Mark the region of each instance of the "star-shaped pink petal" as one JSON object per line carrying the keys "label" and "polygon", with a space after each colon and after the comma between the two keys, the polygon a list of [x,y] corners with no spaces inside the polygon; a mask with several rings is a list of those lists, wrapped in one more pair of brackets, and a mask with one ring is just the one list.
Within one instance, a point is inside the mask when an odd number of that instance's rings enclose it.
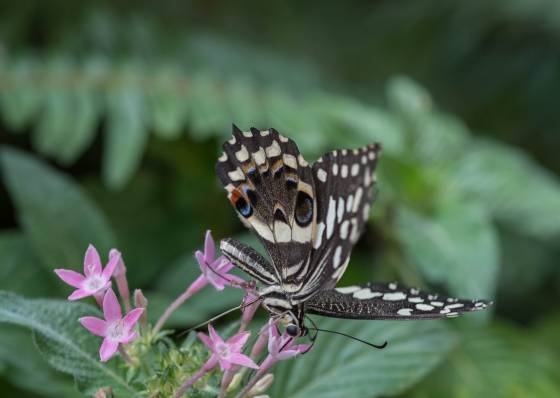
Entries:
{"label": "star-shaped pink petal", "polygon": [[99,294],[103,294],[104,291],[111,286],[111,278],[116,267],[120,260],[120,254],[111,257],[108,262],[105,268],[103,269],[99,255],[97,251],[93,245],[89,245],[84,257],[84,276],[72,270],[64,269],[55,269],[54,271],[65,283],[77,289],[67,298],[70,300],[77,300],[82,298]]}
{"label": "star-shaped pink petal", "polygon": [[89,316],[78,319],[83,326],[92,333],[98,336],[105,337],[100,348],[100,358],[102,362],[108,361],[116,352],[120,344],[128,344],[139,336],[134,328],[144,310],[143,308],[135,308],[123,317],[120,305],[113,290],[109,288],[105,294],[103,301],[103,307],[104,319]]}

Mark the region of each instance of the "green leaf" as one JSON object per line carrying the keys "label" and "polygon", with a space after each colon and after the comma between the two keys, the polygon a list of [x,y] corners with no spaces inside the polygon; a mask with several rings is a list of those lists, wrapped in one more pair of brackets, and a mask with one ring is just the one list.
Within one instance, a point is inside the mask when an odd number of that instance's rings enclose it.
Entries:
{"label": "green leaf", "polygon": [[43,267],[32,246],[23,233],[15,231],[4,231],[0,233],[0,290],[6,290],[22,294],[36,296],[44,296],[53,291],[55,286],[50,277],[50,273]]}
{"label": "green leaf", "polygon": [[343,332],[374,343],[388,342],[388,346],[383,350],[376,350],[339,336],[320,333],[315,346],[310,352],[293,360],[282,362],[275,370],[275,382],[270,395],[288,398],[304,397],[308,398],[317,397],[325,398],[334,397],[357,398],[365,397],[392,396],[403,392],[421,379],[443,360],[455,344],[454,334],[440,322],[430,322],[414,321],[407,322],[381,321],[355,321],[330,319],[318,321],[319,327]]}
{"label": "green leaf", "polygon": [[152,111],[152,122],[155,133],[164,138],[169,139],[175,139],[180,136],[185,122],[188,109],[187,102],[185,96],[187,92],[187,85],[186,81],[177,71],[172,68],[162,68],[157,73],[155,78],[154,87],[149,94],[149,104]]}
{"label": "green leaf", "polygon": [[400,125],[394,115],[376,108],[368,107],[358,101],[348,100],[341,98],[332,97],[327,101],[324,100],[326,109],[325,114],[332,118],[335,123],[340,124],[341,133],[334,143],[342,147],[348,147],[355,144],[349,141],[349,134],[360,145],[378,142],[382,144],[384,152],[395,155],[402,153],[404,149],[404,136]]}
{"label": "green leaf", "polygon": [[143,93],[133,79],[132,71],[123,71],[124,76],[127,80],[108,94],[108,122],[105,138],[105,149],[103,159],[103,177],[106,184],[110,187],[116,189],[123,186],[138,168],[147,143],[149,134],[147,124],[147,112]]}
{"label": "green leaf", "polygon": [[[31,337],[30,333],[23,333],[19,327],[4,325],[0,329],[0,375],[11,383],[22,389],[39,394],[42,396],[76,398],[82,396],[76,389],[74,385],[74,381],[69,377],[57,372],[46,366],[44,360],[39,353],[31,343]],[[30,375],[32,375],[32,380],[30,383]]]}
{"label": "green leaf", "polygon": [[5,183],[17,210],[20,223],[26,235],[42,261],[48,268],[66,266],[80,263],[88,244],[93,243],[101,253],[106,253],[116,243],[113,234],[106,220],[97,208],[73,182],[67,177],[27,154],[11,148],[1,148],[0,159]]}
{"label": "green leaf", "polygon": [[468,193],[472,199],[481,203],[495,216],[521,232],[541,238],[560,234],[560,182],[556,176],[540,167],[532,160],[520,151],[511,147],[487,140],[479,140],[469,148],[464,155],[451,171],[451,177],[455,184]]}
{"label": "green leaf", "polygon": [[55,300],[30,300],[17,295],[5,292],[0,292],[0,321],[25,327],[33,331],[36,345],[50,365],[56,369],[72,375],[80,380],[90,380],[97,383],[99,387],[109,385],[118,391],[126,391],[129,395],[135,393],[123,377],[112,366],[100,362],[98,351],[101,339],[89,333],[78,322],[79,318],[88,315],[97,315],[99,311],[91,306],[80,303],[73,303]]}
{"label": "green leaf", "polygon": [[429,112],[432,108],[432,101],[430,95],[424,88],[408,77],[400,76],[392,79],[390,81],[387,88],[387,94],[391,107],[395,110],[413,121],[415,121],[417,117]]}
{"label": "green leaf", "polygon": [[499,252],[496,232],[484,210],[473,204],[450,201],[438,207],[433,217],[429,218],[403,207],[398,210],[395,231],[409,262],[419,267],[422,272],[432,283],[445,283],[452,293],[464,297],[494,298],[499,261]]}
{"label": "green leaf", "polygon": [[560,386],[557,367],[557,360],[540,341],[523,334],[520,330],[508,325],[498,325],[491,328],[473,329],[464,329],[461,333],[461,343],[448,361],[417,387],[413,396],[417,398],[438,396],[463,398],[492,397],[527,397],[552,398],[560,395]]}
{"label": "green leaf", "polygon": [[37,60],[27,57],[22,57],[16,61],[11,65],[8,63],[2,65],[3,71],[8,71],[11,76],[7,78],[10,84],[6,87],[0,90],[0,108],[2,112],[2,116],[11,129],[18,131],[30,124],[32,120],[39,111],[42,104],[42,95],[34,83],[33,78],[37,62]]}

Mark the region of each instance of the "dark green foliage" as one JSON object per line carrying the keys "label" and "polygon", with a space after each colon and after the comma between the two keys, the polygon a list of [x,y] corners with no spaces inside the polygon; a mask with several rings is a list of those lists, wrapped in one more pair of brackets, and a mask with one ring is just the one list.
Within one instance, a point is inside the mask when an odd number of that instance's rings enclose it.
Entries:
{"label": "dark green foliage", "polygon": [[[384,149],[378,172],[379,190],[367,233],[358,245],[342,283],[401,280],[407,284],[459,295],[496,299],[492,312],[449,322],[397,324],[381,322],[318,321],[325,326],[379,343],[390,340],[387,351],[364,351],[362,346],[335,336],[320,336],[314,353],[286,362],[275,373],[272,397],[327,396],[479,397],[484,396],[559,397],[560,274],[558,267],[560,224],[559,135],[558,4],[552,0],[442,2],[433,0],[334,3],[316,2],[191,2],[168,1],[158,2],[41,2],[5,2],[0,7],[0,171],[1,175],[0,290],[9,291],[0,297],[0,322],[16,323],[30,330],[42,356],[27,348],[14,353],[13,346],[29,346],[31,338],[23,328],[0,326],[0,395],[72,397],[101,386],[108,378],[123,380],[132,376],[97,363],[96,345],[78,324],[63,324],[94,308],[19,297],[66,297],[71,290],[53,276],[53,267],[80,269],[87,244],[94,243],[104,259],[112,246],[122,250],[132,287],[142,288],[150,303],[149,317],[155,317],[199,274],[192,250],[202,247],[204,230],[211,229],[217,239],[232,235],[250,241],[215,179],[214,164],[233,122],[243,129],[273,127],[296,141],[309,162],[330,149],[381,142]],[[232,289],[219,293],[208,287],[171,318],[170,326],[182,330],[240,302],[241,292]],[[181,357],[161,356],[160,378],[148,381],[149,390],[171,387],[160,384],[173,363],[192,373]],[[36,314],[40,324],[15,316],[26,307],[39,308],[61,319]],[[59,355],[83,338],[83,351]],[[133,380],[124,390],[142,390]],[[51,370],[48,364],[75,377]]]}

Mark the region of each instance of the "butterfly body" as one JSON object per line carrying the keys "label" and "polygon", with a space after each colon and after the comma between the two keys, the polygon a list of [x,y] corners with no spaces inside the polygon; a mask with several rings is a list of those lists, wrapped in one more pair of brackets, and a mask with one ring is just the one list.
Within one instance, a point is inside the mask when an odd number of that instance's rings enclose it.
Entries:
{"label": "butterfly body", "polygon": [[357,319],[428,319],[454,316],[460,313],[485,308],[488,303],[476,300],[443,299],[392,283],[388,285],[371,284],[335,289],[348,264],[352,248],[362,234],[369,216],[375,181],[375,171],[381,148],[377,143],[357,149],[336,150],[324,155],[311,165],[301,155],[296,144],[273,129],[242,131],[234,126],[232,138],[224,143],[224,153],[219,157],[216,167],[217,174],[242,222],[254,231],[270,256],[271,262],[253,249],[233,239],[224,239],[221,243],[221,250],[235,265],[263,284],[259,295],[270,314],[290,325],[289,329],[302,336],[306,331],[303,320],[306,313]]}

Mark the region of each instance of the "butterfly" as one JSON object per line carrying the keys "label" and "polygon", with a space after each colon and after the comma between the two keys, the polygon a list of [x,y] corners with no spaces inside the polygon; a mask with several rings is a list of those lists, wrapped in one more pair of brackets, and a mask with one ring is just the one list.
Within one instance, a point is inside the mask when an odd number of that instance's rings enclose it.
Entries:
{"label": "butterfly", "polygon": [[373,144],[357,149],[342,149],[327,153],[311,165],[303,158],[295,142],[273,129],[242,131],[234,125],[232,137],[223,144],[223,152],[216,165],[216,171],[230,201],[243,223],[255,232],[270,257],[271,262],[253,248],[231,238],[222,240],[220,246],[222,252],[233,264],[260,282],[259,297],[271,316],[277,318],[286,325],[286,332],[295,338],[307,334],[304,318],[307,313],[339,318],[407,320],[449,318],[488,307],[491,303],[484,300],[467,300],[426,293],[394,283],[383,284],[373,283],[352,286],[336,287],[348,265],[352,249],[362,234],[369,218],[374,186],[376,182],[375,171],[381,151],[380,144]]}

